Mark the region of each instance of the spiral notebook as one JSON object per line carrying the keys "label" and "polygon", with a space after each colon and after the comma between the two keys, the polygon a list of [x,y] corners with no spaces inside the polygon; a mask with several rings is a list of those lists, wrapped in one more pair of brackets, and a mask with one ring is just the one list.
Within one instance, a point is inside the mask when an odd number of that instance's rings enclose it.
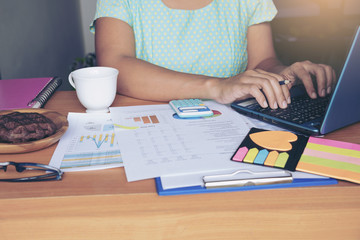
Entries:
{"label": "spiral notebook", "polygon": [[14,79],[0,80],[0,110],[9,110],[27,108],[39,108],[43,107],[48,100],[56,90],[62,83],[62,79],[58,77],[53,77],[49,78],[36,78]]}

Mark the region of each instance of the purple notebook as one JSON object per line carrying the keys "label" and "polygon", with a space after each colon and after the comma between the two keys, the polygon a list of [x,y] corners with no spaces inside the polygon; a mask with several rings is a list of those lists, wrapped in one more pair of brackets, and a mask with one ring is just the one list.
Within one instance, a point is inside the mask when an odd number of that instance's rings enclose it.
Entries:
{"label": "purple notebook", "polygon": [[61,83],[61,78],[27,78],[25,79],[16,79],[0,80],[0,110],[8,110],[25,108],[38,107],[42,107]]}

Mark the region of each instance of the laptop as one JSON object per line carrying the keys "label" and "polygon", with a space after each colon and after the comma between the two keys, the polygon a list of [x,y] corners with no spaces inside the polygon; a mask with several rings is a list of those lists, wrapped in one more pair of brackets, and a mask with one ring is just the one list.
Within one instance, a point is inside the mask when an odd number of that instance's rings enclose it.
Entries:
{"label": "laptop", "polygon": [[320,97],[316,99],[311,99],[307,94],[303,86],[295,86],[290,91],[292,100],[287,109],[277,109],[263,108],[258,104],[254,98],[234,102],[230,105],[233,109],[240,113],[290,130],[308,135],[323,135],[338,129],[360,121],[360,27],[358,25],[354,38],[347,56],[341,73],[335,88],[332,94],[324,98]]}

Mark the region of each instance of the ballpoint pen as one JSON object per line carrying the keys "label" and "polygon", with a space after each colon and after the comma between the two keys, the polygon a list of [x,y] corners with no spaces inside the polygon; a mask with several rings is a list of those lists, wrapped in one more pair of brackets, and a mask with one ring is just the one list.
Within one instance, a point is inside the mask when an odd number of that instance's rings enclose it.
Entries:
{"label": "ballpoint pen", "polygon": [[283,80],[278,82],[280,83],[278,84],[282,85],[286,85],[292,82],[291,80]]}

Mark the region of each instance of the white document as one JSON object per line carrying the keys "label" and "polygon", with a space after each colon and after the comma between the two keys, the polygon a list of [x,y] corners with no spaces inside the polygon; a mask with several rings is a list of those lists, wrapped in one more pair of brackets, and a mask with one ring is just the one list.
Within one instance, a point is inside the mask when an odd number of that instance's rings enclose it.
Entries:
{"label": "white document", "polygon": [[50,162],[50,165],[58,168],[65,172],[104,169],[123,166],[120,149],[115,138],[115,134],[110,114],[108,113],[95,114],[83,113],[69,113],[68,116],[69,127],[65,134],[62,136]]}
{"label": "white document", "polygon": [[[161,175],[161,183],[164,190],[172,189],[177,188],[197,186],[204,186],[203,178],[206,176],[214,176],[224,174],[231,174],[236,172],[240,170],[248,170],[257,173],[264,173],[267,177],[271,177],[278,172],[280,176],[284,170],[270,167],[244,163],[236,162],[236,164],[229,167],[226,164],[224,168],[215,169],[208,171],[201,171],[189,173],[181,174],[177,174]],[[251,118],[243,116],[248,126],[267,130],[280,131],[286,130],[277,126],[270,124]],[[328,178],[322,176],[296,171],[291,173],[293,178],[296,179],[303,179],[307,178],[316,179],[323,179]],[[229,159],[224,159],[224,161],[229,161]],[[233,151],[235,152],[237,148]]]}
{"label": "white document", "polygon": [[133,181],[174,174],[185,174],[222,169],[231,169],[239,167],[239,163],[231,161],[231,157],[250,129],[254,125],[245,117],[232,110],[229,106],[216,103],[212,101],[206,101],[206,103],[214,112],[214,116],[196,119],[179,119],[175,117],[174,112],[169,105],[165,104],[159,105],[135,106],[129,107],[116,107],[110,108],[111,117],[115,126],[115,132],[120,148],[128,181]]}

